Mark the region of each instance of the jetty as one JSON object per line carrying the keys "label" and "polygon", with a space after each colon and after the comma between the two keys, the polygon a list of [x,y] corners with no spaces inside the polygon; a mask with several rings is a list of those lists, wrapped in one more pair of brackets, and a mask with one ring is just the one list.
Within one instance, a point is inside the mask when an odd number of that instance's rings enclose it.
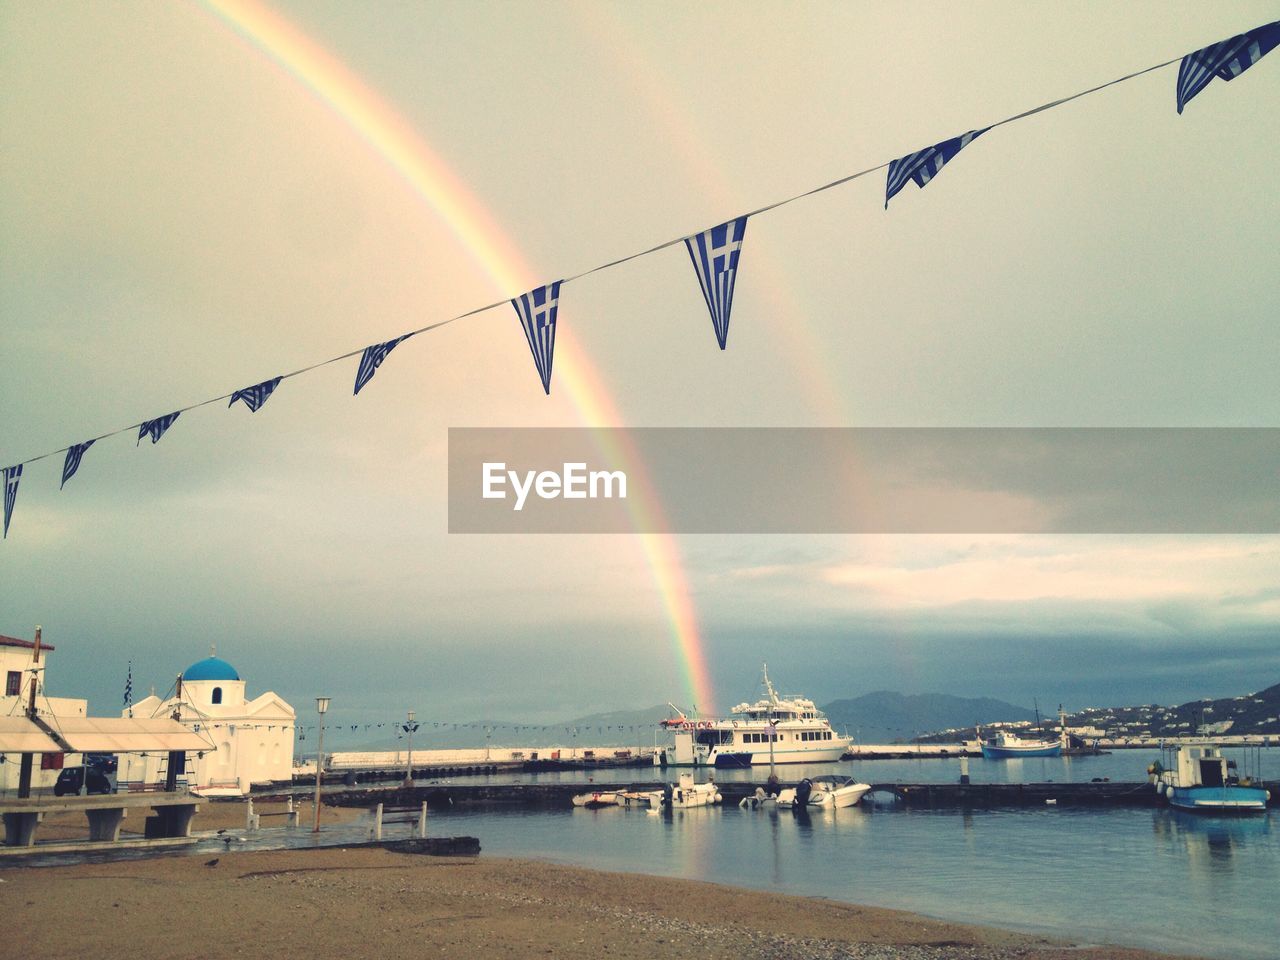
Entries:
{"label": "jetty", "polygon": [[[1136,782],[992,783],[872,783],[872,795],[909,808],[946,809],[988,809],[1038,807],[1048,804],[1066,807],[1157,807],[1159,798],[1147,781]],[[572,797],[588,789],[601,792],[662,790],[664,781],[596,781],[589,783],[431,784],[385,788],[375,787],[327,792],[323,802],[336,806],[373,807],[379,803],[409,808],[426,802],[431,810],[452,805],[563,808],[571,805]],[[716,781],[726,806],[733,806],[767,785],[762,782]],[[796,783],[782,782],[781,787],[794,787]],[[1277,805],[1275,791],[1270,804]]]}

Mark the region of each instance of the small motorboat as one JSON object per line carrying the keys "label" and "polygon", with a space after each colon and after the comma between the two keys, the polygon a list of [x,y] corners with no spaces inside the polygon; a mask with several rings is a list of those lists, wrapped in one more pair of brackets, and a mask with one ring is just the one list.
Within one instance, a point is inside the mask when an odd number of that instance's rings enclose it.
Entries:
{"label": "small motorboat", "polygon": [[572,798],[573,807],[581,807],[589,809],[595,809],[620,805],[622,800],[620,791],[598,791],[577,795]]}
{"label": "small motorboat", "polygon": [[667,784],[662,791],[662,805],[669,809],[689,808],[717,804],[723,800],[716,783],[709,780],[703,784],[695,783],[692,774],[681,774],[678,784]]}
{"label": "small motorboat", "polygon": [[813,780],[808,806],[844,808],[856,805],[872,788],[869,784],[858,782],[847,776],[827,776]]}
{"label": "small motorboat", "polygon": [[754,810],[775,810],[777,806],[777,795],[767,793],[763,787],[757,787],[754,794],[743,797],[739,804],[740,808]]}
{"label": "small motorboat", "polygon": [[871,790],[871,786],[843,776],[825,776],[820,778],[802,780],[796,787],[782,790],[777,797],[777,806],[784,808],[801,809],[826,807],[835,809],[854,806]]}

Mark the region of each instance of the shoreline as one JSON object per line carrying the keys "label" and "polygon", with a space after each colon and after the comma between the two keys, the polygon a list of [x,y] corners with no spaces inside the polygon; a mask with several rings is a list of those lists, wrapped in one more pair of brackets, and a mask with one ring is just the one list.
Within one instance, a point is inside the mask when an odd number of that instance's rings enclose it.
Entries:
{"label": "shoreline", "polygon": [[[0,908],[14,930],[21,930],[33,956],[83,957],[86,929],[100,932],[91,939],[93,956],[186,953],[214,959],[270,954],[274,957],[345,958],[355,953],[382,957],[467,956],[477,959],[540,955],[579,960],[603,957],[645,960],[656,957],[745,958],[913,958],[1155,960],[1175,955],[1118,946],[1069,943],[1030,933],[953,922],[899,910],[652,875],[610,872],[540,860],[501,858],[434,858],[379,849],[333,847],[274,851],[230,852],[217,857],[181,856],[44,867],[0,867]],[[67,899],[74,898],[76,922],[66,923]],[[211,936],[211,906],[224,922]]]}

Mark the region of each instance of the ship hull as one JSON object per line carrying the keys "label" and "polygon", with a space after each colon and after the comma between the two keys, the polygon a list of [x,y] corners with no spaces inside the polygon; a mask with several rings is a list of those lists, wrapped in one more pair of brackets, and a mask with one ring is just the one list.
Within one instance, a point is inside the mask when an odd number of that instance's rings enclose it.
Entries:
{"label": "ship hull", "polygon": [[989,759],[1008,759],[1028,757],[1056,757],[1061,756],[1062,748],[1060,744],[1054,744],[1050,746],[1031,746],[1021,747],[997,746],[984,743],[981,747],[984,758]]}
{"label": "ship hull", "polygon": [[1170,787],[1166,797],[1170,805],[1178,809],[1197,813],[1220,814],[1235,814],[1264,813],[1267,807],[1268,791],[1262,788],[1233,786],[1214,787],[1210,786]]}

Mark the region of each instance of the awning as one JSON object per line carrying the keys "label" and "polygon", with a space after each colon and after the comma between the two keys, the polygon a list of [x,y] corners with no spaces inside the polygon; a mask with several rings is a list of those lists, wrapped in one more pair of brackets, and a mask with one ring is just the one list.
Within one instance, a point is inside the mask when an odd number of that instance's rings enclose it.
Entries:
{"label": "awning", "polygon": [[44,731],[24,716],[0,717],[0,753],[54,753],[61,752],[62,748]]}
{"label": "awning", "polygon": [[[56,738],[27,717],[0,718],[0,752],[16,753],[29,752],[66,752],[127,753],[212,750],[214,744],[203,735],[176,721],[166,718],[106,718],[41,716],[40,721],[56,734]],[[59,738],[66,746],[58,744]]]}

